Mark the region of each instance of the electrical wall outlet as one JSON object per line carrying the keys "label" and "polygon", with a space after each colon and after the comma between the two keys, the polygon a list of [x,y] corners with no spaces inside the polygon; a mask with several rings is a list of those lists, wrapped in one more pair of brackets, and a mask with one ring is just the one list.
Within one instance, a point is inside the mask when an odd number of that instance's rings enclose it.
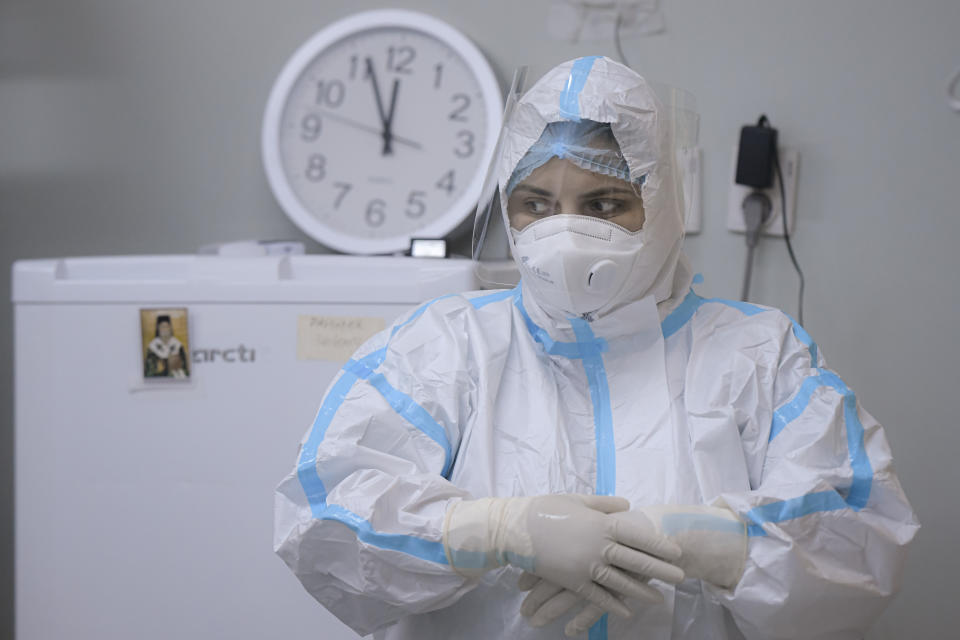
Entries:
{"label": "electrical wall outlet", "polygon": [[[777,150],[783,178],[787,210],[787,226],[791,235],[795,232],[795,211],[797,176],[799,161],[799,151],[782,147]],[[754,190],[750,187],[737,184],[735,180],[738,150],[735,146],[731,164],[731,187],[729,193],[727,227],[731,232],[746,233],[742,207],[744,199]],[[770,199],[772,206],[771,214],[762,230],[762,235],[783,237],[782,204],[779,182],[774,175],[774,186],[768,189],[762,190]]]}
{"label": "electrical wall outlet", "polygon": [[699,233],[702,229],[702,149],[698,147],[682,148],[678,152],[678,160],[682,173],[682,186],[685,208],[685,229],[687,234]]}

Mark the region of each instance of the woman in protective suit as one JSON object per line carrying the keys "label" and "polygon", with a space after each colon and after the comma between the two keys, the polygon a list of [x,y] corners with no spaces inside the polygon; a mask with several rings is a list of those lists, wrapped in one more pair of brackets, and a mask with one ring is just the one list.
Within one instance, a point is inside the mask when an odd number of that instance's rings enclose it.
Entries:
{"label": "woman in protective suit", "polygon": [[314,597],[354,630],[387,638],[553,638],[586,632],[593,638],[860,638],[899,586],[905,548],[919,527],[892,469],[891,455],[881,426],[863,410],[804,329],[776,309],[697,296],[681,246],[684,226],[674,156],[676,122],[641,76],[608,58],[588,57],[558,65],[509,108],[495,158],[497,201],[522,281],[515,289],[448,296],[426,303],[365,344],[335,378],[303,443],[295,470],[278,486],[274,547]]}

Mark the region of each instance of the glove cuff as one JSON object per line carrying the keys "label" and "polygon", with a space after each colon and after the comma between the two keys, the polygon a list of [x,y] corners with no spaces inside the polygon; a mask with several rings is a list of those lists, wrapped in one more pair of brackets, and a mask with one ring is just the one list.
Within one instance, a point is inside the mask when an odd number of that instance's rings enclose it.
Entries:
{"label": "glove cuff", "polygon": [[743,574],[747,552],[747,527],[731,510],[722,507],[667,505],[657,505],[639,509],[654,525],[657,531],[679,545],[684,550],[679,565],[688,577],[701,579],[719,587],[729,589],[735,587]]}
{"label": "glove cuff", "polygon": [[468,577],[476,577],[494,568],[510,564],[528,570],[532,569],[532,546],[526,526],[526,513],[530,498],[484,498],[476,500],[465,500],[454,503],[447,510],[444,526],[443,541],[447,559],[454,571]]}

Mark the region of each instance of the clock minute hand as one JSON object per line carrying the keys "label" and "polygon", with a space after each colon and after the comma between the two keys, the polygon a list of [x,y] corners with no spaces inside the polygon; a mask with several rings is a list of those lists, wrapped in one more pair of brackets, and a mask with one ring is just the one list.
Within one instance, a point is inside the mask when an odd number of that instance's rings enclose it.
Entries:
{"label": "clock minute hand", "polygon": [[[337,121],[357,129],[371,133],[382,137],[382,131],[376,127],[364,124],[338,114],[325,110],[317,110],[322,117]],[[417,149],[422,149],[422,144],[404,137],[395,136],[391,131],[391,140],[404,145]]]}
{"label": "clock minute hand", "polygon": [[376,77],[372,57],[365,58],[367,75],[372,82],[376,105],[381,122],[382,129],[381,134],[384,140],[384,155],[386,155],[386,151],[388,147],[388,117],[384,110],[378,83]]}

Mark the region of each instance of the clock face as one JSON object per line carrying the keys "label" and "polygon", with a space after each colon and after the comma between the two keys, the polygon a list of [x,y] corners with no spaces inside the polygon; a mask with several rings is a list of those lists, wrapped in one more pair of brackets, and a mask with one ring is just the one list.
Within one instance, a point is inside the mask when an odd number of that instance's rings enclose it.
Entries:
{"label": "clock face", "polygon": [[[408,26],[372,26],[346,33],[314,53],[289,86],[278,120],[276,134],[283,179],[296,202],[301,225],[328,230],[331,236],[361,238],[386,247],[392,239],[400,238],[396,250],[405,248],[411,237],[449,232],[457,223],[449,224],[451,209],[458,209],[461,221],[474,203],[500,115],[491,108],[489,81],[485,86],[458,49],[427,31]],[[321,241],[343,249],[327,237],[311,233]],[[500,96],[494,84],[495,102],[499,104]]]}

